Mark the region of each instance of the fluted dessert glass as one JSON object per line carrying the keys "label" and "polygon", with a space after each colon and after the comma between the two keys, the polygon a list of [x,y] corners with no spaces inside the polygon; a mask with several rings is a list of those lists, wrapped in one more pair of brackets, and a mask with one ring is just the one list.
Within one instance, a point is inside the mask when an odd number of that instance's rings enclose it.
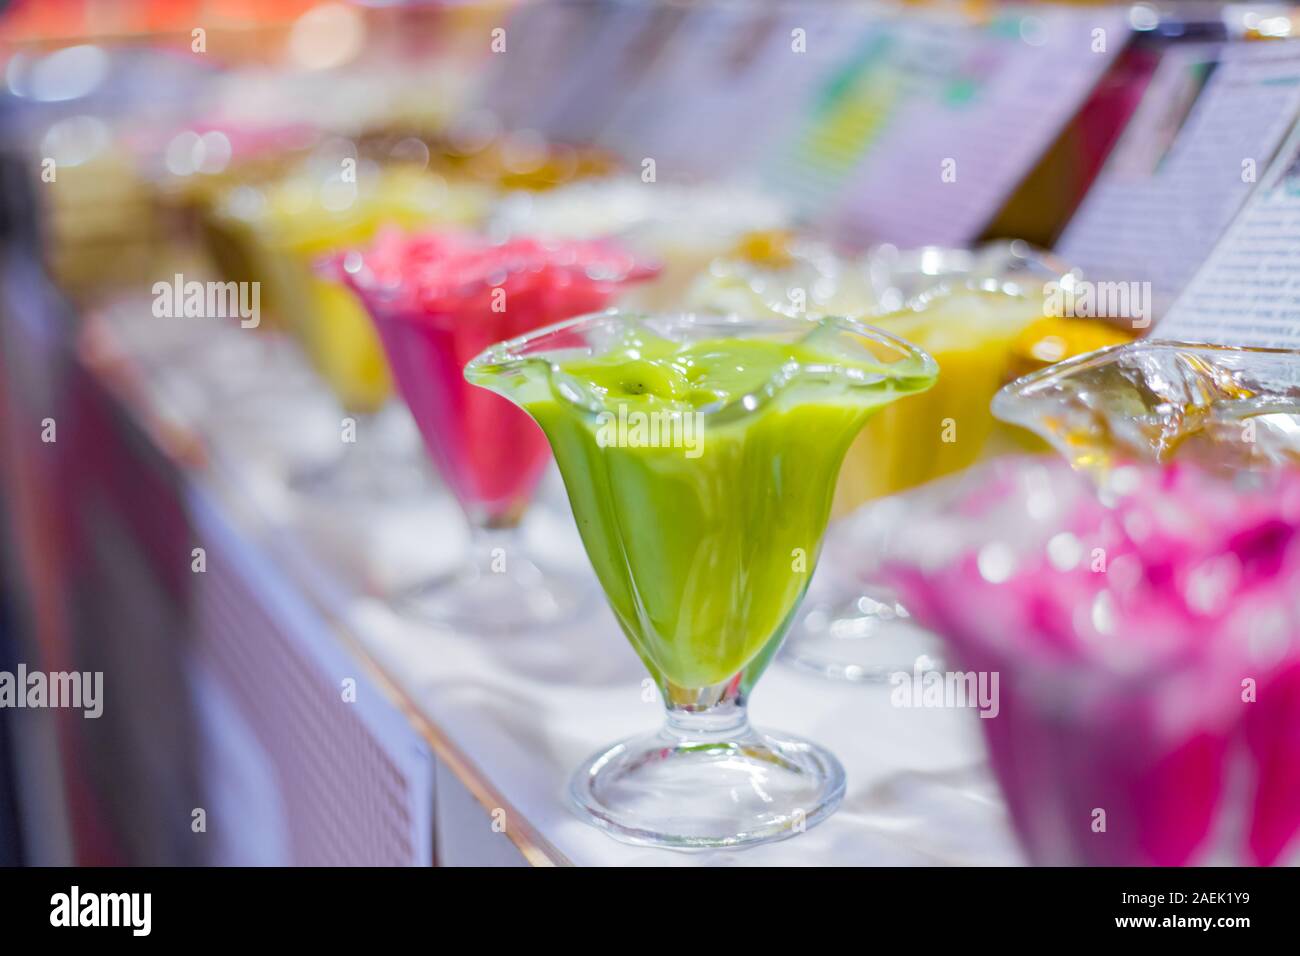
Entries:
{"label": "fluted dessert glass", "polygon": [[540,424],[555,452],[585,547],[615,617],[662,693],[668,715],[661,731],[621,742],[583,763],[571,783],[572,798],[591,822],[625,841],[686,849],[750,845],[788,837],[829,816],[843,796],[844,772],[835,757],[810,742],[751,729],[745,712],[749,695],[785,636],[816,564],[841,461],[863,424],[881,407],[932,386],[938,369],[927,353],[885,333],[845,319],[802,320],[608,312],[577,319],[488,349],[466,367],[466,378],[517,403]]}
{"label": "fluted dessert glass", "polygon": [[417,227],[460,225],[475,218],[474,207],[437,177],[414,165],[363,163],[356,177],[341,173],[340,157],[325,151],[281,176],[256,185],[245,184],[228,191],[212,217],[261,276],[264,300],[294,338],[351,423],[354,441],[340,443],[337,453],[292,473],[294,489],[321,498],[388,500],[395,496],[425,493],[428,479],[403,411],[394,401],[391,374],[374,327],[356,296],[334,277],[317,273],[312,264],[323,256],[369,242],[384,226]]}

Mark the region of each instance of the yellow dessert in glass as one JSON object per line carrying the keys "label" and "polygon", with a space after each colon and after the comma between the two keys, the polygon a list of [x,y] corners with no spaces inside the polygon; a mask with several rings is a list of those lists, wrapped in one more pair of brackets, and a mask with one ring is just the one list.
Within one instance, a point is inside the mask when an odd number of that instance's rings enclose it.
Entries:
{"label": "yellow dessert in glass", "polygon": [[999,448],[998,424],[989,411],[989,401],[1006,380],[1014,345],[1026,329],[1042,317],[1041,304],[1030,297],[958,286],[935,291],[910,308],[872,318],[879,327],[917,343],[936,359],[942,371],[935,388],[911,403],[884,409],[866,428],[848,454],[837,491],[836,513],[846,513],[869,499],[894,494],[968,467],[982,456]]}
{"label": "yellow dessert in glass", "polygon": [[262,186],[240,186],[224,196],[216,217],[226,235],[252,263],[250,268],[263,281],[263,302],[301,342],[310,360],[347,411],[365,415],[378,411],[392,394],[391,380],[379,341],[365,312],[349,290],[314,271],[312,262],[324,254],[367,243],[386,224],[409,229],[426,224],[471,224],[478,219],[486,205],[485,191],[480,187],[452,188],[445,180],[414,165],[379,166],[363,161],[354,165],[351,177],[341,165],[310,165]]}
{"label": "yellow dessert in glass", "polygon": [[[714,263],[691,292],[691,306],[732,313],[798,315],[811,319],[837,314],[866,321],[927,351],[941,370],[933,388],[904,402],[884,407],[867,424],[846,453],[836,490],[832,516],[842,518],[869,500],[898,493],[965,468],[988,455],[1029,447],[1034,437],[996,421],[989,410],[993,394],[1026,365],[1036,367],[1074,350],[1129,339],[1126,331],[1091,321],[1045,316],[1044,277],[1025,269],[1026,257],[989,250],[950,255],[947,250],[928,250],[844,259],[821,247],[795,242],[783,249],[759,242],[757,255]],[[910,623],[908,612],[889,589],[856,574],[858,557],[850,550],[824,564],[828,576],[814,580],[804,617],[794,626],[786,654],[794,663],[825,676],[854,680],[881,680],[898,671],[909,671],[918,656],[934,652],[934,638]],[[905,307],[881,308],[907,298]]]}
{"label": "yellow dessert in glass", "polygon": [[1042,295],[1028,283],[1003,282],[993,279],[931,280],[938,284],[900,309],[881,311],[892,289],[889,275],[868,257],[847,260],[816,244],[793,242],[785,246],[769,241],[753,244],[759,252],[715,262],[694,287],[687,301],[694,307],[741,314],[803,315],[811,319],[833,314],[862,319],[920,346],[936,359],[942,371],[937,384],[921,398],[886,408],[867,425],[845,460],[836,493],[835,512],[838,516],[873,498],[896,493],[967,467],[984,455],[1026,447],[1029,436],[1015,433],[994,419],[988,406],[999,387],[1023,372],[1106,345],[1129,341],[1132,334],[1100,321],[1047,317]]}

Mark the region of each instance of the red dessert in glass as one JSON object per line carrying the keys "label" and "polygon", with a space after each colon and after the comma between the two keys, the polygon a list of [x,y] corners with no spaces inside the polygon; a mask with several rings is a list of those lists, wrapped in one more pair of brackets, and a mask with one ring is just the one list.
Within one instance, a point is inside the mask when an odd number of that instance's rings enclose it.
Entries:
{"label": "red dessert in glass", "polygon": [[[369,248],[332,257],[327,263],[358,295],[377,326],[398,390],[410,408],[432,458],[476,532],[475,555],[480,561],[501,545],[499,533],[516,527],[546,466],[550,447],[538,426],[514,404],[489,391],[468,385],[462,373],[466,363],[489,346],[561,320],[608,307],[626,284],[654,273],[613,243],[512,239],[500,243],[470,233],[385,231]],[[480,569],[464,571],[455,583],[460,590],[491,585],[494,593],[510,585],[515,575]],[[440,603],[433,617],[488,625],[508,612],[487,605],[463,614]],[[535,609],[520,621],[501,621],[502,627],[549,615],[552,603],[533,591]],[[512,540],[510,550],[529,582],[538,579],[534,562],[518,559],[519,543]],[[488,603],[520,604],[510,593],[495,593]]]}

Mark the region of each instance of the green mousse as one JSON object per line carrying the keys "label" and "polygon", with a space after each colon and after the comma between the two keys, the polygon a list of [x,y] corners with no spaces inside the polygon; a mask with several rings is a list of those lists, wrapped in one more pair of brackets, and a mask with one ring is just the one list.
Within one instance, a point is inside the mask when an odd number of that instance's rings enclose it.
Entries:
{"label": "green mousse", "polygon": [[[491,388],[527,409],[549,437],[585,547],[621,627],[654,677],[671,695],[724,683],[741,674],[748,686],[777,648],[813,572],[828,517],[841,459],[872,412],[901,396],[928,389],[938,371],[929,357],[902,344],[865,337],[841,320],[775,326],[784,336],[754,334],[755,324],[731,334],[724,326],[708,325],[684,342],[654,334],[643,322],[621,318],[626,324],[614,340],[596,348],[528,352],[526,343],[508,343],[472,362],[465,373],[471,382]],[[512,344],[526,350],[507,359]]]}

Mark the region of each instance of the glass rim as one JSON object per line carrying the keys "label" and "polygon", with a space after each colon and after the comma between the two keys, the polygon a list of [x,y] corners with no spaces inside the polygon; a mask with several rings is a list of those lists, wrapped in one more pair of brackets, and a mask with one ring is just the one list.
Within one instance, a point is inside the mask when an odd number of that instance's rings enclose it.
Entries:
{"label": "glass rim", "polygon": [[[505,368],[544,365],[549,377],[560,370],[552,356],[566,349],[535,349],[540,343],[577,330],[604,327],[629,329],[648,321],[675,322],[694,329],[747,330],[793,333],[827,328],[864,338],[894,350],[898,357],[896,362],[878,362],[869,381],[863,375],[856,383],[843,365],[830,363],[811,365],[788,363],[757,387],[742,395],[690,410],[725,421],[754,413],[802,378],[834,376],[861,387],[914,379],[926,381],[918,392],[931,387],[939,374],[939,365],[929,353],[909,341],[855,319],[839,316],[826,316],[814,320],[773,315],[762,316],[678,310],[648,311],[615,308],[579,315],[490,346],[465,364],[465,375],[472,383],[477,375]],[[573,405],[594,413],[609,411],[601,402],[583,402],[576,396],[564,395]]]}
{"label": "glass rim", "polygon": [[611,259],[598,266],[575,257],[570,261],[521,257],[503,261],[495,271],[482,270],[447,282],[446,287],[452,296],[470,297],[497,288],[507,278],[538,276],[548,272],[583,278],[594,285],[623,286],[651,279],[661,270],[661,264],[650,257],[629,251],[608,237],[592,240],[575,240],[546,236],[488,236],[463,226],[406,228],[389,224],[366,243],[345,246],[312,258],[312,270],[319,276],[347,285],[368,308],[403,306],[422,312],[435,311],[429,308],[421,286],[404,276],[395,281],[379,282],[370,262],[378,243],[396,236],[406,243],[436,234],[479,251],[502,247],[518,241],[532,241],[548,251],[576,246],[587,246],[607,252]]}
{"label": "glass rim", "polygon": [[[781,292],[788,293],[789,285],[778,281],[793,272],[802,272],[810,284],[841,278],[845,274],[859,274],[878,295],[900,288],[895,280],[927,277],[932,281],[923,289],[886,304],[879,300],[850,316],[862,320],[894,318],[922,311],[936,301],[965,293],[1002,297],[1023,302],[1032,299],[1032,285],[1014,273],[1003,275],[983,269],[981,259],[1005,247],[1011,258],[1039,271],[1036,277],[1046,281],[1069,274],[1069,269],[1053,255],[1029,246],[1027,252],[1017,252],[1014,241],[987,243],[973,250],[931,245],[900,249],[888,245],[878,246],[857,257],[840,256],[827,244],[805,243],[803,255],[795,254],[791,262],[781,265],[752,264],[737,257],[718,259],[728,267],[726,272],[714,272],[716,262],[703,276],[721,289],[728,283],[739,284],[774,313],[793,318],[810,316],[792,309]],[[922,260],[927,256],[961,257],[960,263],[931,270],[921,265],[898,265],[903,261]],[[872,260],[883,249],[892,249],[893,261],[876,262]],[[828,311],[817,316],[838,314]]]}
{"label": "glass rim", "polygon": [[1146,338],[1109,345],[1083,354],[1071,357],[1026,374],[1004,385],[994,396],[992,410],[997,417],[1002,418],[998,407],[1008,408],[1008,403],[1032,393],[1041,387],[1082,369],[1089,369],[1108,362],[1118,352],[1137,353],[1174,351],[1186,351],[1225,355],[1249,355],[1290,356],[1300,359],[1300,350],[1272,347],[1227,345],[1223,344],[1190,342],[1173,339]]}

